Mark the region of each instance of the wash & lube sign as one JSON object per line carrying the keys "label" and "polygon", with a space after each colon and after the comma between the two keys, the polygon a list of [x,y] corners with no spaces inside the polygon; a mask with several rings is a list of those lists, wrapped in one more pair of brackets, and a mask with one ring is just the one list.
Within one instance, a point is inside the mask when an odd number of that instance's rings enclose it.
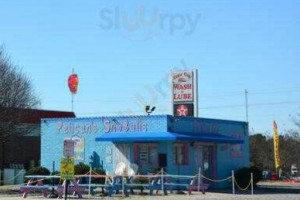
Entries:
{"label": "wash & lube sign", "polygon": [[171,73],[172,79],[172,106],[173,112],[172,112],[174,116],[189,116],[196,117],[198,116],[197,91],[197,70],[192,70],[194,71],[181,71],[173,72]]}

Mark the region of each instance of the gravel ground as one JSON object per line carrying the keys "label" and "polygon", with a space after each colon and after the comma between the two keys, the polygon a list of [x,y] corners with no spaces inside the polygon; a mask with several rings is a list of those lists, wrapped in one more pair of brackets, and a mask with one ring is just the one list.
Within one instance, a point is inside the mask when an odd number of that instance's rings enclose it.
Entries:
{"label": "gravel ground", "polygon": [[[285,193],[277,194],[279,193],[261,192],[257,192],[259,193],[252,196],[248,194],[240,194],[234,195],[226,193],[220,193],[208,192],[204,195],[200,193],[195,192],[191,195],[183,194],[171,194],[167,196],[164,196],[160,194],[151,196],[145,195],[131,195],[128,197],[117,196],[111,197],[92,196],[91,199],[99,199],[122,200],[136,200],[140,199],[147,200],[147,199],[152,200],[199,200],[203,199],[220,200],[228,200],[241,199],[245,200],[249,199],[253,200],[255,199],[270,200],[280,200],[284,199],[293,200],[299,200],[300,198],[300,194],[291,194]],[[15,195],[0,195],[0,199],[3,200],[10,200],[23,199],[20,193],[19,195],[13,194]],[[31,194],[25,199],[30,200],[42,200],[46,199],[46,198],[39,196],[34,196]],[[84,195],[84,199],[88,199],[88,195]],[[69,199],[78,199],[73,197],[72,197]]]}
{"label": "gravel ground", "polygon": [[[291,183],[273,182],[259,182],[259,188],[255,190],[253,196],[248,192],[241,194],[232,195],[230,190],[218,191],[210,191],[203,195],[202,193],[192,192],[192,195],[182,194],[170,194],[166,196],[162,195],[160,191],[158,194],[152,196],[146,195],[131,195],[128,197],[122,197],[121,195],[110,197],[103,197],[98,194],[89,199],[99,199],[122,200],[139,200],[137,199],[150,200],[199,200],[203,199],[220,200],[229,200],[240,199],[245,200],[249,199],[254,200],[258,199],[267,200],[300,200],[300,184]],[[15,199],[23,200],[21,192],[20,194],[19,186],[0,186],[0,200],[17,200]],[[37,193],[35,194],[29,194],[26,200],[43,200],[48,199],[41,196],[41,193]],[[84,199],[88,199],[88,195],[84,195]],[[76,199],[78,198],[72,197],[67,199]]]}

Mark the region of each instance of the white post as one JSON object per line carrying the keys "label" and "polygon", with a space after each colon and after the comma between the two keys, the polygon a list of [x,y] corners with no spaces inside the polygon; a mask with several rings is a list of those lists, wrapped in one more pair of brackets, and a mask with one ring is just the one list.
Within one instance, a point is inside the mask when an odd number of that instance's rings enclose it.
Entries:
{"label": "white post", "polygon": [[253,189],[253,173],[251,173],[251,194],[252,196],[254,192]]}
{"label": "white post", "polygon": [[163,195],[164,193],[164,188],[163,177],[163,173],[164,171],[162,167],[161,170],[161,188]]}
{"label": "white post", "polygon": [[91,191],[91,178],[92,168],[90,164],[90,168],[89,179],[89,194],[88,192],[89,196],[89,200],[90,199]]}
{"label": "white post", "polygon": [[232,188],[233,196],[235,193],[235,183],[234,170],[232,170]]}
{"label": "white post", "polygon": [[201,175],[201,167],[199,167],[198,180],[198,193],[200,191],[200,187]]}

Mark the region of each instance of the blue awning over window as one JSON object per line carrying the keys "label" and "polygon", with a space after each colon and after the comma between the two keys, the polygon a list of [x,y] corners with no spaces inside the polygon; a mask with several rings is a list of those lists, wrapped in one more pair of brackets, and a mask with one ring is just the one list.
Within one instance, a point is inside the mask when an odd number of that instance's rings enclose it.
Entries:
{"label": "blue awning over window", "polygon": [[100,141],[121,142],[142,142],[163,141],[175,141],[179,140],[184,141],[208,142],[219,143],[243,143],[243,140],[219,134],[211,134],[191,135],[183,134],[168,132],[149,132],[145,133],[106,133],[95,139],[95,141]]}

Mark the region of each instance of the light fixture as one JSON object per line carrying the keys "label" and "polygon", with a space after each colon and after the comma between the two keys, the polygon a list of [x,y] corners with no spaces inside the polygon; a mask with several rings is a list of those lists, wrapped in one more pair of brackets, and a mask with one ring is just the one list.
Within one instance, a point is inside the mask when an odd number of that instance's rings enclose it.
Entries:
{"label": "light fixture", "polygon": [[[156,107],[154,106],[151,108],[151,106],[147,105],[145,106],[145,110],[149,117],[150,113],[152,113],[155,110]],[[150,108],[151,108],[151,109]]]}

